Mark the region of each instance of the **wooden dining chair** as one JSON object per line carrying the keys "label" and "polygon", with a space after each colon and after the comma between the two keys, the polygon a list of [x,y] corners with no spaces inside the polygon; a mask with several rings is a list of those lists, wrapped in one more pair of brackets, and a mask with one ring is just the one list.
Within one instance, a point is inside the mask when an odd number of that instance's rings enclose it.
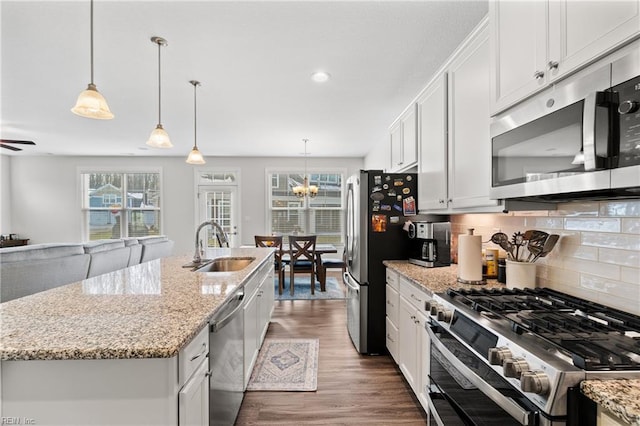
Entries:
{"label": "wooden dining chair", "polygon": [[315,294],[316,266],[316,235],[307,236],[295,235],[289,235],[289,253],[290,291],[291,295],[294,295],[294,277],[295,273],[309,273],[310,277],[311,295]]}
{"label": "wooden dining chair", "polygon": [[283,261],[284,252],[283,249],[283,240],[282,236],[263,236],[255,235],[254,238],[256,247],[265,247],[276,248],[274,255],[274,267],[278,277],[278,288],[280,296],[283,292],[284,284],[285,263]]}
{"label": "wooden dining chair", "polygon": [[326,291],[327,269],[341,269],[343,277],[346,271],[346,252],[343,252],[341,259],[331,258],[322,258],[321,262],[319,262],[319,268],[321,268],[318,272],[320,278],[321,286],[321,291]]}

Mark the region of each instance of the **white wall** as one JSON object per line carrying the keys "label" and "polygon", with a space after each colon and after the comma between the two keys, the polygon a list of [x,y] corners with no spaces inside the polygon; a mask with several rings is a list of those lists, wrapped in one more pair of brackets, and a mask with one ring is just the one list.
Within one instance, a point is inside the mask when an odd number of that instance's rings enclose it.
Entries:
{"label": "white wall", "polygon": [[382,142],[378,143],[378,145],[372,148],[366,156],[364,160],[364,169],[378,169],[385,170],[389,168],[390,162],[390,142],[389,138],[385,138]]}
{"label": "white wall", "polygon": [[16,233],[12,230],[11,211],[10,207],[11,205],[10,172],[11,168],[11,157],[4,155],[0,155],[0,234],[5,235],[12,233]]}
{"label": "white wall", "polygon": [[[109,157],[13,156],[8,179],[4,178],[5,170],[3,166],[2,193],[3,219],[6,208],[11,219],[11,230],[4,231],[4,222],[2,232],[11,232],[30,239],[32,244],[52,242],[82,242],[82,223],[78,168],[104,167],[121,168],[161,168],[163,183],[162,205],[163,221],[163,232],[176,242],[174,254],[191,254],[193,247],[193,236],[196,229],[194,167],[185,163],[183,157]],[[207,164],[199,168],[224,168],[240,170],[241,218],[239,229],[242,244],[253,244],[253,235],[264,233],[266,217],[265,168],[284,168],[303,170],[303,158],[262,158],[224,157],[220,158],[206,158]],[[363,158],[309,158],[308,163],[308,172],[322,168],[345,168],[348,176],[363,168]],[[5,208],[5,193],[13,194],[10,206]],[[9,181],[5,187],[5,180]]]}

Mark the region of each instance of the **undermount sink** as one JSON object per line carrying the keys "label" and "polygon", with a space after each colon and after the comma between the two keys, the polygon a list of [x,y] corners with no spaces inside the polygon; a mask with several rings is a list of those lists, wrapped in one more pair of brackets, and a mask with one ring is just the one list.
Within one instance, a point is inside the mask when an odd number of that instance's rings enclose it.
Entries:
{"label": "undermount sink", "polygon": [[214,259],[210,262],[199,268],[195,269],[195,272],[229,272],[238,271],[243,269],[251,264],[255,259],[255,257],[224,257]]}

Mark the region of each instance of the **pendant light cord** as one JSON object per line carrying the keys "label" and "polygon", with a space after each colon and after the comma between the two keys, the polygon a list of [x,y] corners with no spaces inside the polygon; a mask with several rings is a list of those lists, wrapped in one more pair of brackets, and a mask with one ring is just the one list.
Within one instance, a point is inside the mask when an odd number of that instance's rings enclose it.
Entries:
{"label": "pendant light cord", "polygon": [[161,124],[161,43],[162,42],[158,41],[158,81],[159,85],[158,90],[159,107],[158,116],[158,124]]}
{"label": "pendant light cord", "polygon": [[193,81],[192,83],[194,87],[194,148],[198,149],[197,148],[197,105],[196,101],[197,95],[197,85],[199,84],[197,81]]}
{"label": "pendant light cord", "polygon": [[93,42],[93,4],[94,4],[93,0],[91,0],[90,3],[90,75],[91,73],[90,79],[91,85],[94,85],[94,65]]}

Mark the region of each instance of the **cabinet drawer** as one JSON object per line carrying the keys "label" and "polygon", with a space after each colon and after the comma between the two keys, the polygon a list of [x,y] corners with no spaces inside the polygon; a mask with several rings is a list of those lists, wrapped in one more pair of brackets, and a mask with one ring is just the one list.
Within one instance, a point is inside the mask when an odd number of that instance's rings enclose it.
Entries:
{"label": "cabinet drawer", "polygon": [[426,312],[426,302],[430,300],[430,298],[426,292],[419,289],[409,281],[402,277],[400,277],[399,280],[400,290],[400,294],[417,309],[422,312]]}
{"label": "cabinet drawer", "polygon": [[189,378],[206,357],[209,351],[209,326],[207,325],[200,331],[192,341],[179,351],[178,358],[178,374],[179,386],[182,386]]}
{"label": "cabinet drawer", "polygon": [[249,278],[245,285],[245,300],[248,300],[255,292],[264,280],[267,275],[273,270],[273,256],[270,256],[258,269],[254,275]]}
{"label": "cabinet drawer", "polygon": [[399,287],[398,288],[399,283],[398,285],[399,274],[395,271],[388,268],[386,270],[386,283],[397,291]]}
{"label": "cabinet drawer", "polygon": [[386,314],[389,320],[391,320],[394,324],[398,325],[399,294],[394,288],[389,285],[386,285]]}
{"label": "cabinet drawer", "polygon": [[398,340],[399,333],[398,328],[392,323],[388,317],[386,319],[386,346],[389,352],[396,363],[398,362],[399,338]]}

